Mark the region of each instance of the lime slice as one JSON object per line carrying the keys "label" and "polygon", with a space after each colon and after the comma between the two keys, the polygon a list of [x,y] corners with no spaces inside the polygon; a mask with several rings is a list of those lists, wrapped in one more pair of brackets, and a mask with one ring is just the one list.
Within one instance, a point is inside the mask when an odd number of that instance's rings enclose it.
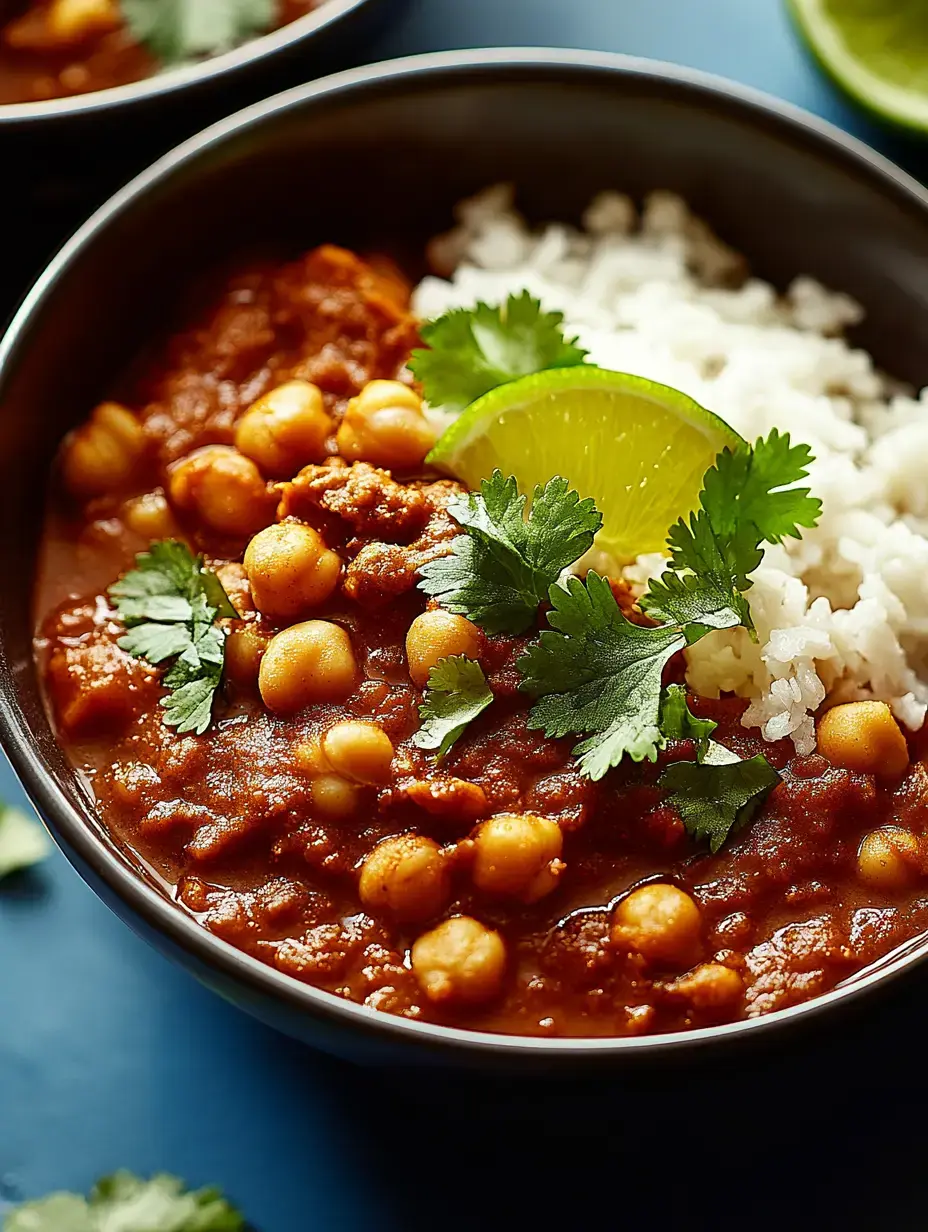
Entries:
{"label": "lime slice", "polygon": [[890,121],[928,132],[928,4],[923,0],[787,0],[799,30],[826,71],[864,107]]}
{"label": "lime slice", "polygon": [[740,445],[742,439],[723,421],[678,390],[632,375],[581,365],[536,373],[496,388],[472,404],[441,437],[426,461],[474,488],[497,467],[506,475],[514,474],[522,491],[530,493],[535,485],[561,474],[583,496],[593,497],[605,520],[595,545],[618,561],[627,561],[640,554],[663,550],[670,525],[696,507],[704,474],[724,447]]}

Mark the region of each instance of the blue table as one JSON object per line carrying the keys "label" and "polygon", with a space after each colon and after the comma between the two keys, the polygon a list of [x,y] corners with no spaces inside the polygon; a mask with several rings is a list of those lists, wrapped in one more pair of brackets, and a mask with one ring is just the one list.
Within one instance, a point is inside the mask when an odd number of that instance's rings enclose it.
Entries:
{"label": "blue table", "polygon": [[[925,994],[912,987],[844,1025],[838,1041],[797,1046],[777,1061],[732,1062],[728,1072],[699,1087],[692,1075],[668,1079],[660,1091],[632,1092],[616,1080],[580,1092],[361,1072],[295,1046],[230,1008],[152,952],[111,916],[57,853],[44,866],[0,892],[0,1205],[60,1187],[85,1190],[97,1175],[125,1166],[141,1172],[169,1169],[197,1185],[216,1181],[235,1197],[261,1232],[480,1227],[579,1227],[605,1215],[617,1229],[644,1218],[661,1230],[682,1215],[690,1228],[817,1226],[908,1229],[923,1225],[928,1189],[916,1121],[898,1135],[928,1091],[920,1060]],[[370,58],[473,45],[563,45],[621,51],[677,61],[738,78],[813,110],[920,168],[920,151],[872,128],[817,76],[791,35],[779,0],[416,0]],[[573,1218],[554,1218],[558,1200],[575,1185],[581,1197]],[[18,801],[21,791],[5,763],[0,766],[0,797]],[[793,1204],[799,1184],[820,1211],[815,1221]],[[743,1114],[748,1089],[755,1087],[767,1112]],[[695,1109],[705,1110],[709,1122],[695,1127]]]}

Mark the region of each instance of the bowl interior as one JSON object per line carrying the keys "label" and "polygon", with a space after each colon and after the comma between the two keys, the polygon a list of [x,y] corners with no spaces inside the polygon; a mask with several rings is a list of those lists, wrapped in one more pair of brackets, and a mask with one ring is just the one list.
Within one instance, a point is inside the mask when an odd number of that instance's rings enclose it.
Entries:
{"label": "bowl interior", "polygon": [[[86,826],[97,828],[86,792],[57,745],[41,701],[31,657],[33,564],[48,464],[60,438],[101,397],[143,342],[164,328],[186,284],[214,264],[256,244],[295,252],[323,241],[391,252],[418,274],[425,240],[448,226],[455,201],[496,181],[515,182],[520,206],[532,219],[576,219],[594,192],[611,187],[640,196],[657,187],[677,191],[729,241],[746,254],[754,271],[783,288],[798,274],[810,274],[859,298],[869,313],[858,337],[884,369],[913,384],[928,384],[928,208],[914,185],[819,131],[742,97],[646,66],[554,53],[466,62],[452,56],[352,73],[265,103],[170,156],[91,221],[26,304],[0,354],[0,467],[5,533],[0,539],[0,642],[0,684],[8,717],[7,744],[20,769],[31,767],[32,784],[51,778]],[[58,815],[65,842],[74,841],[79,823]]]}

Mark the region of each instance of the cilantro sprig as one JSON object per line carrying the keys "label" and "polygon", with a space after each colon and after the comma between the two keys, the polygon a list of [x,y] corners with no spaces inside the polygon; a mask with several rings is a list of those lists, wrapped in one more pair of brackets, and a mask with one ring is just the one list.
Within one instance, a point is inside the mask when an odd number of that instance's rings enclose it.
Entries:
{"label": "cilantro sprig", "polygon": [[688,833],[697,841],[706,841],[714,854],[730,835],[745,827],[780,780],[780,775],[761,753],[744,760],[723,746],[712,742],[703,760],[673,763],[664,770],[657,782],[668,793],[664,800],[678,811]]}
{"label": "cilantro sprig", "polygon": [[451,656],[440,660],[430,671],[426,689],[419,711],[423,725],[412,737],[412,742],[422,749],[435,752],[436,760],[443,758],[473,720],[477,718],[493,702],[493,696],[479,663],[464,656]]}
{"label": "cilantro sprig", "polygon": [[651,583],[640,605],[654,620],[719,629],[745,626],[754,636],[754,628],[745,594],[751,586],[749,575],[760,565],[763,555],[762,544],[802,537],[800,528],[816,526],[822,506],[807,488],[793,486],[805,476],[813,457],[805,444],[791,445],[789,436],[774,429],[752,448],[726,449],[704,477],[699,509],[687,519],[681,518],[669,531],[668,543],[671,553],[666,572]]}
{"label": "cilantro sprig", "polygon": [[696,761],[677,761],[666,767],[658,780],[659,786],[667,792],[665,802],[676,808],[689,834],[698,841],[706,841],[713,853],[717,852],[728,836],[744,827],[780,780],[779,774],[761,754],[743,760],[730,750],[711,738],[718,725],[712,719],[700,719],[689,710],[684,686],[670,685],[663,692],[661,703],[661,728],[664,738],[676,740],[693,740],[696,745]]}
{"label": "cilantro sprig", "polygon": [[547,369],[574,366],[584,362],[587,354],[577,343],[577,338],[566,339],[562,329],[563,313],[543,312],[539,301],[524,291],[510,296],[505,303],[494,307],[481,302],[472,309],[453,309],[422,327],[421,335],[428,348],[413,351],[409,367],[422,385],[425,397],[430,404],[448,411],[459,412],[487,392],[514,379]]}
{"label": "cilantro sprig", "polygon": [[226,634],[215,622],[219,619],[234,619],[238,615],[218,577],[204,567],[202,557],[194,556],[186,545],[173,539],[154,542],[148,551],[136,556],[136,566],[107,591],[128,631],[117,643],[126,652],[156,665],[175,659],[162,681],[170,693],[160,702],[165,711],[164,721],[181,733],[206,731],[211,721],[213,699],[222,677]]}
{"label": "cilantro sprig", "polygon": [[536,622],[539,604],[547,599],[549,588],[562,572],[590,548],[603,520],[591,499],[581,499],[560,476],[535,487],[530,512],[525,516],[526,497],[520,494],[514,477],[505,478],[497,468],[489,479],[482,482],[480,494],[472,493],[449,501],[448,510],[467,533],[454,539],[451,554],[426,564],[421,571],[420,588],[452,613],[465,614],[490,633],[522,633]]}
{"label": "cilantro sprig", "polygon": [[269,30],[274,25],[275,13],[274,0],[120,0],[124,19],[134,39],[146,46],[165,64],[175,64],[199,57],[215,55]]}
{"label": "cilantro sprig", "polygon": [[[640,605],[655,623],[645,626],[630,621],[621,610],[609,581],[592,570],[582,579],[555,580],[589,548],[601,523],[599,512],[558,477],[535,491],[528,519],[515,479],[496,472],[480,491],[449,506],[463,529],[449,556],[425,566],[420,587],[450,610],[469,617],[490,633],[523,633],[537,619],[538,605],[548,600],[547,627],[518,661],[522,690],[534,699],[528,723],[553,737],[582,736],[574,751],[583,772],[596,781],[626,758],[655,761],[669,739],[693,739],[698,749],[696,762],[675,762],[661,775],[660,784],[691,834],[717,850],[727,835],[746,823],[780,778],[762,755],[744,761],[710,738],[715,724],[691,715],[682,690],[663,689],[664,669],[675,654],[714,630],[743,626],[755,635],[747,596],[766,543],[779,543],[817,524],[822,504],[799,484],[812,460],[809,450],[774,430],[754,445],[725,450],[705,476],[698,510],[677,522],[668,533],[670,556],[665,572],[650,585]],[[454,712],[455,697],[444,696],[443,704]]]}
{"label": "cilantro sprig", "polygon": [[583,582],[573,576],[563,585],[550,587],[550,626],[519,661],[522,690],[538,700],[532,709],[529,723],[552,737],[583,733],[589,737],[574,749],[584,773],[597,780],[626,755],[637,761],[647,757],[653,760],[662,742],[659,718],[662,673],[670,658],[686,645],[686,638],[678,626],[647,628],[632,623],[622,614],[608,580],[591,571]]}
{"label": "cilantro sprig", "polygon": [[67,1192],[58,1192],[15,1208],[5,1218],[2,1232],[244,1232],[244,1217],[214,1187],[191,1191],[176,1177],[161,1173],[146,1181],[127,1171],[120,1171],[96,1183],[89,1197]]}

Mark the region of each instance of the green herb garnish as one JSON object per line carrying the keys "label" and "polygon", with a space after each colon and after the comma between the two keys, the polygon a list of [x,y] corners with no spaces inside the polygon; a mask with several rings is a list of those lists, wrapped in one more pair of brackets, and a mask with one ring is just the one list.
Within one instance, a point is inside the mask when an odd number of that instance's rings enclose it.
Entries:
{"label": "green herb garnish", "polygon": [[175,661],[162,680],[170,695],[162,699],[166,723],[184,733],[193,731],[201,735],[210,725],[214,695],[221,681],[226,636],[215,620],[238,617],[217,575],[204,568],[203,558],[192,554],[186,545],[172,539],[154,542],[148,551],[136,556],[136,566],[107,591],[128,631],[117,643],[126,652],[157,665],[171,658]]}
{"label": "green herb garnish", "polygon": [[226,51],[247,40],[267,31],[273,26],[275,18],[274,0],[120,0],[125,21],[134,39],[147,47],[165,64],[173,64]]}
{"label": "green herb garnish", "polygon": [[754,632],[745,592],[752,586],[748,575],[762,563],[762,543],[779,543],[787,537],[801,538],[800,527],[815,527],[821,512],[821,501],[810,496],[808,488],[789,487],[805,477],[812,456],[806,444],[791,446],[789,436],[773,430],[766,438],[758,439],[753,448],[725,449],[705,476],[699,510],[672,526],[667,539],[671,554],[666,573],[651,583],[640,605],[654,620],[723,629],[741,625]]}
{"label": "green herb garnish", "polygon": [[494,307],[479,302],[473,309],[453,309],[422,327],[420,335],[429,348],[414,350],[409,366],[422,385],[426,399],[432,405],[450,411],[459,412],[487,392],[514,379],[547,369],[574,366],[585,361],[586,353],[574,339],[565,339],[562,329],[563,313],[543,312],[539,301],[523,290],[519,295],[510,295],[505,304]]}
{"label": "green herb garnish", "polygon": [[45,830],[37,819],[17,808],[0,804],[0,880],[14,872],[30,867],[44,859],[51,853],[51,843]]}
{"label": "green herb garnish", "polygon": [[412,742],[422,749],[435,751],[437,761],[445,756],[470,723],[480,715],[494,700],[480,664],[463,656],[450,656],[439,661],[430,671],[427,686],[419,711],[423,726],[412,736]]}
{"label": "green herb garnish", "polygon": [[687,644],[680,627],[643,627],[630,622],[619,608],[608,580],[591,571],[583,582],[574,577],[550,588],[551,611],[547,614],[551,629],[546,631],[519,661],[522,691],[540,699],[531,711],[530,724],[552,737],[583,733],[590,737],[573,749],[585,774],[597,780],[627,754],[634,760],[654,759],[663,742],[659,724],[662,671],[671,657]]}
{"label": "green herb garnish", "polygon": [[[705,839],[715,851],[728,834],[745,823],[780,778],[762,755],[745,761],[710,739],[715,723],[692,716],[680,686],[662,687],[664,669],[672,656],[715,629],[742,626],[754,633],[746,594],[766,543],[778,543],[816,524],[822,506],[806,489],[793,486],[805,476],[811,456],[806,445],[791,446],[788,436],[774,431],[754,445],[723,451],[705,477],[698,511],[675,524],[667,536],[671,554],[666,571],[651,584],[640,605],[657,624],[645,627],[632,622],[622,613],[609,581],[591,570],[584,579],[553,580],[588,549],[602,520],[591,501],[582,501],[561,477],[536,490],[529,519],[515,480],[496,472],[480,491],[450,507],[464,530],[451,555],[424,567],[422,588],[445,606],[479,623],[488,632],[523,633],[537,617],[538,605],[547,597],[549,627],[518,661],[522,689],[535,699],[528,722],[552,737],[578,735],[585,738],[573,748],[583,772],[596,780],[626,757],[654,761],[669,739],[694,739],[698,761],[670,765],[659,780],[693,838]],[[443,704],[453,709],[455,692],[450,688]]]}
{"label": "green herb garnish", "polygon": [[660,706],[660,726],[662,734],[668,739],[681,740],[689,739],[695,742],[699,759],[703,758],[710,747],[712,734],[718,726],[716,722],[710,719],[700,719],[693,715],[687,703],[686,689],[681,685],[674,684],[666,687],[663,691]]}
{"label": "green herb garnish", "polygon": [[780,775],[761,753],[744,761],[722,745],[711,742],[703,759],[695,762],[674,762],[662,772],[658,785],[667,792],[666,802],[677,809],[688,833],[698,841],[708,841],[711,852],[717,852],[729,835],[744,827],[780,780]]}
{"label": "green herb garnish", "polygon": [[145,1181],[124,1170],[99,1181],[88,1198],[73,1193],[61,1192],[19,1206],[5,1217],[2,1232],[242,1232],[245,1226],[244,1217],[213,1187],[190,1192],[178,1178],[161,1173]]}
{"label": "green herb garnish", "polygon": [[539,604],[546,600],[551,583],[590,548],[603,520],[591,499],[582,500],[563,478],[555,478],[534,490],[530,513],[525,517],[526,496],[519,494],[515,479],[497,471],[480,485],[482,491],[451,500],[447,509],[468,533],[454,539],[452,554],[426,564],[421,570],[420,588],[451,612],[465,615],[490,633],[522,633],[536,622]]}

